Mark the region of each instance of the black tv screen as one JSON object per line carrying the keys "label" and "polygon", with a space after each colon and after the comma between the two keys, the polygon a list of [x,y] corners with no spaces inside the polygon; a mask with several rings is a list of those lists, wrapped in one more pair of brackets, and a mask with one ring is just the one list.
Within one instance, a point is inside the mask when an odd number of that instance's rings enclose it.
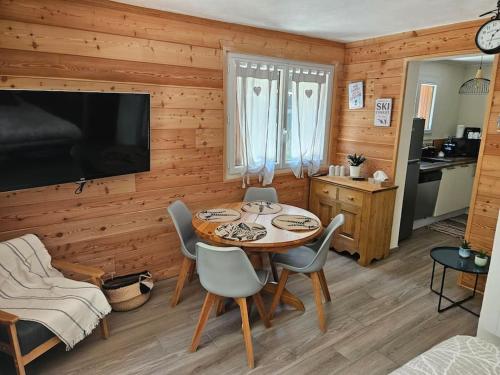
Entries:
{"label": "black tv screen", "polygon": [[149,138],[150,104],[150,94],[46,91],[0,90],[0,191],[6,191],[100,178],[146,171],[150,168]]}

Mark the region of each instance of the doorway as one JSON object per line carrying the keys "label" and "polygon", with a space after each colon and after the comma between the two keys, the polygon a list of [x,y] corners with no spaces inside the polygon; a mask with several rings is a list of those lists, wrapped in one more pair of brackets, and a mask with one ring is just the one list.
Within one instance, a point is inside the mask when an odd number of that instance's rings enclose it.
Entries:
{"label": "doorway", "polygon": [[396,176],[396,183],[401,191],[399,210],[395,216],[395,220],[399,220],[398,243],[412,236],[414,230],[425,226],[455,238],[464,237],[472,191],[484,120],[488,105],[488,87],[494,57],[480,54],[469,55],[450,56],[409,61],[407,67],[405,92],[403,105]]}

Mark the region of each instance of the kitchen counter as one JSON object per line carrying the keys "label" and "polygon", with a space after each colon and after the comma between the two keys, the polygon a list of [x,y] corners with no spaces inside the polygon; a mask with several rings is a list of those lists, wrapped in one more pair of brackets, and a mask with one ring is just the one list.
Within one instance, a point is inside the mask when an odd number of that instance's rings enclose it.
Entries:
{"label": "kitchen counter", "polygon": [[[432,171],[439,170],[443,168],[462,165],[467,164],[474,163],[478,162],[476,157],[446,157],[442,158],[436,157],[423,157],[420,166],[420,172],[427,172]],[[425,159],[433,159],[433,161],[425,161]]]}

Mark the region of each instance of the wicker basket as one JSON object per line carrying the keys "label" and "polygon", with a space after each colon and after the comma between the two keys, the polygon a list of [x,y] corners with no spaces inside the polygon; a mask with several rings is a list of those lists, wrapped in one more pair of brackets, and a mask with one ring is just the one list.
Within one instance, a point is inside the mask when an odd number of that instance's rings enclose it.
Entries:
{"label": "wicker basket", "polygon": [[103,284],[103,289],[114,311],[129,311],[139,307],[149,300],[151,291],[153,287],[153,283],[151,275],[148,271],[122,276],[106,280]]}

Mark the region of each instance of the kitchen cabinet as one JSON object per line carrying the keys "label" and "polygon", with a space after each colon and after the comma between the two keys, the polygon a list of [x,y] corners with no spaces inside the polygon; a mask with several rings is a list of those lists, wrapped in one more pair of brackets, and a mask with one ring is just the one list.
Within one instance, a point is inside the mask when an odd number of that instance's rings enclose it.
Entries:
{"label": "kitchen cabinet", "polygon": [[471,197],[473,184],[475,174],[476,162],[467,164],[452,166],[443,168],[441,181],[439,187],[438,194],[433,216],[439,216],[466,208],[469,206]]}
{"label": "kitchen cabinet", "polygon": [[333,240],[333,248],[338,251],[347,251],[352,254],[356,253],[360,256],[358,262],[361,266],[366,266],[374,259],[381,259],[388,256],[389,252],[396,186],[383,187],[363,181],[354,181],[346,177],[313,177],[311,181],[309,204],[309,210],[318,216],[324,226],[328,225],[334,216],[340,213],[344,214],[345,222],[337,231]]}

